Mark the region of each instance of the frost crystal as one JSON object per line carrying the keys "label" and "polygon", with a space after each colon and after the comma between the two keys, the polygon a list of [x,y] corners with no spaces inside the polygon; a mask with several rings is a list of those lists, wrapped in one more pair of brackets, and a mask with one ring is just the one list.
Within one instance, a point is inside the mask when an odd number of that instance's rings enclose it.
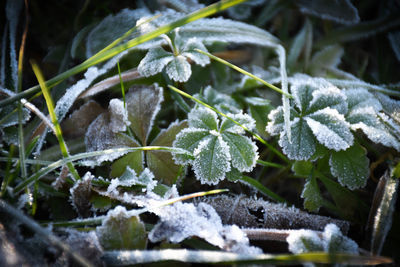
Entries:
{"label": "frost crystal", "polygon": [[111,99],[109,103],[110,121],[110,125],[111,131],[115,133],[120,132],[122,132],[126,130],[126,126],[130,126],[130,122],[128,119],[128,115],[127,111],[124,107],[124,103],[121,100],[117,99]]}
{"label": "frost crystal", "polygon": [[180,242],[187,238],[194,236],[202,238],[211,244],[219,247],[225,250],[238,253],[257,254],[261,253],[260,249],[249,246],[249,241],[245,234],[236,226],[224,226],[219,216],[211,206],[205,203],[200,203],[196,206],[191,203],[183,203],[179,202],[172,205],[163,207],[152,211],[160,217],[160,221],[152,230],[149,234],[149,240],[156,242],[166,239],[171,242],[176,243]]}
{"label": "frost crystal", "polygon": [[[174,160],[179,164],[191,164],[198,180],[202,183],[215,184],[224,179],[227,173],[233,168],[241,172],[246,171],[251,171],[255,166],[258,157],[257,148],[255,144],[250,138],[243,136],[245,130],[227,118],[223,118],[221,124],[217,115],[214,111],[200,107],[201,108],[194,108],[188,115],[188,120],[189,128],[184,129],[177,135],[173,145],[174,147],[181,148],[193,153],[194,159],[189,158],[181,155],[174,155]],[[236,121],[249,129],[254,128],[255,124],[254,120],[247,114],[239,113],[237,114],[229,114],[230,118]]]}

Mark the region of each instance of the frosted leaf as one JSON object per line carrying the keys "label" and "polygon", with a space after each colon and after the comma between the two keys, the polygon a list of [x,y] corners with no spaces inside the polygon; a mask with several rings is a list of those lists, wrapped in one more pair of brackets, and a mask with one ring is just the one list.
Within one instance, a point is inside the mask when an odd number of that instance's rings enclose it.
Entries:
{"label": "frosted leaf", "polygon": [[[175,147],[185,149],[192,153],[194,152],[194,151],[202,140],[210,134],[207,130],[196,128],[186,128],[179,132],[179,133],[176,137],[175,141],[173,143],[173,147]],[[172,154],[174,159],[177,164],[186,164],[191,162],[192,160],[193,159],[185,155],[176,154]]]}
{"label": "frosted leaf", "polygon": [[390,42],[391,46],[398,61],[400,61],[400,31],[396,31],[388,34],[388,38]]}
{"label": "frosted leaf", "polygon": [[266,99],[259,97],[245,97],[244,99],[247,104],[254,106],[268,106],[270,105],[270,101],[267,99]]}
{"label": "frosted leaf", "polygon": [[241,172],[249,172],[255,167],[256,161],[258,158],[257,147],[253,141],[247,137],[243,136],[233,133],[227,132],[222,133],[222,138],[227,142],[232,159],[232,166],[237,169]]}
{"label": "frosted leaf", "polygon": [[130,127],[135,134],[140,140],[143,146],[147,144],[147,139],[153,126],[154,120],[160,109],[163,98],[163,89],[156,84],[150,86],[142,86],[132,87],[126,95],[126,101],[128,113],[128,118],[131,123]]}
{"label": "frosted leaf", "polygon": [[397,139],[400,135],[400,113],[392,113],[391,116],[389,116],[382,112],[378,113],[377,114],[377,115],[382,122],[383,123],[385,124],[390,133],[396,137]]}
{"label": "frosted leaf", "polygon": [[336,253],[340,252],[352,254],[359,254],[358,250],[358,246],[356,242],[355,242],[351,239],[345,236],[343,236],[340,230],[337,225],[333,224],[329,224],[327,225],[326,225],[324,230],[322,240],[323,238],[323,243],[324,251],[328,252],[329,253]]}
{"label": "frosted leaf", "polygon": [[210,243],[222,247],[225,242],[218,232],[222,229],[222,225],[221,220],[213,208],[206,204],[202,204],[197,207],[190,203],[183,203],[179,202],[172,205],[164,207],[162,210],[154,212],[160,217],[160,222],[155,226],[149,234],[149,241],[156,242],[166,239],[174,243],[178,243],[191,236],[198,236],[208,241]]}
{"label": "frosted leaf", "polygon": [[[19,122],[18,117],[18,112],[13,112],[16,106],[14,105],[9,105],[4,107],[0,108],[0,115],[1,121],[0,128],[13,126],[18,125]],[[30,118],[31,117],[30,112],[27,108],[22,108],[22,123],[26,123]]]}
{"label": "frosted leaf", "polygon": [[156,74],[162,71],[167,64],[174,60],[174,57],[172,53],[166,51],[162,48],[160,47],[156,47],[158,48],[153,48],[149,50],[145,57],[141,60],[138,66],[138,72],[142,75],[146,77],[148,77]]}
{"label": "frosted leaf", "polygon": [[[269,82],[271,84],[276,84],[281,82],[281,78],[279,69],[274,66],[270,66],[266,69],[264,69],[256,65],[252,65],[249,72],[265,81]],[[237,89],[241,89],[252,88],[256,87],[263,86],[262,83],[246,75],[244,75],[241,80],[237,87]]]}
{"label": "frosted leaf", "polygon": [[308,0],[301,0],[295,2],[300,8],[300,10],[304,13],[313,15],[323,19],[331,20],[343,24],[354,24],[359,22],[360,20],[356,7],[352,4],[350,0],[320,0],[316,1]]}
{"label": "frosted leaf", "polygon": [[346,95],[341,92],[338,88],[333,86],[323,87],[318,90],[313,91],[312,96],[312,101],[310,102],[308,112],[310,113],[329,107],[337,110],[341,114],[346,114],[348,108],[346,101]]}
{"label": "frosted leaf", "polygon": [[304,230],[299,230],[291,232],[290,233],[286,240],[289,246],[288,248],[291,253],[295,254],[304,253],[314,251],[323,251],[323,243],[321,239],[318,235],[317,232],[310,230],[306,230],[302,229]]}
{"label": "frosted leaf", "polygon": [[125,171],[122,176],[118,178],[112,179],[106,193],[112,195],[118,195],[118,192],[114,190],[116,190],[118,186],[130,187],[134,186],[138,186],[143,187],[142,191],[151,192],[158,182],[154,180],[154,174],[148,169],[144,169],[140,176],[137,176],[136,172],[127,166]]}
{"label": "frosted leaf", "polygon": [[86,217],[90,216],[91,212],[91,204],[90,199],[92,195],[92,187],[91,183],[94,178],[94,176],[89,172],[87,172],[82,178],[82,179],[76,182],[73,187],[70,188],[70,200],[73,207],[78,213],[80,217]]}
{"label": "frosted leaf", "polygon": [[[300,32],[296,35],[290,48],[288,55],[288,67],[293,67],[300,56],[300,55],[304,49],[304,58],[306,62],[309,60],[310,52],[311,54],[312,39],[313,31],[311,23],[309,19],[307,19],[303,27]],[[307,63],[304,64],[307,65]]]}
{"label": "frosted leaf", "polygon": [[156,210],[151,210],[160,217],[160,222],[156,224],[149,234],[149,239],[153,242],[158,242],[165,239],[174,243],[178,243],[189,237],[196,236],[201,238],[209,243],[222,249],[233,252],[251,254],[258,254],[263,252],[260,249],[250,246],[249,241],[244,232],[240,230],[237,226],[223,225],[221,219],[212,206],[205,203],[200,203],[196,206],[192,203],[185,203],[179,202],[172,205],[166,206]]}
{"label": "frosted leaf", "polygon": [[389,130],[385,124],[381,122],[375,111],[370,105],[369,107],[359,108],[353,111],[346,116],[347,121],[351,124],[351,129],[355,130],[359,129],[363,131],[369,139],[375,143],[379,143],[386,146],[395,148],[396,150],[400,151],[400,140]]}
{"label": "frosted leaf", "polygon": [[191,110],[191,111],[188,115],[188,121],[189,127],[194,128],[198,128],[208,130],[217,130],[219,121],[217,114],[213,111],[207,108],[199,107],[201,108],[196,108]]}
{"label": "frosted leaf", "polygon": [[305,118],[308,125],[319,142],[328,148],[337,151],[344,150],[350,147],[353,143],[354,138],[350,130],[349,124],[345,120],[343,115],[339,113],[336,109],[332,109],[328,107],[312,114]]}
{"label": "frosted leaf", "polygon": [[120,37],[130,29],[134,27],[137,20],[144,16],[149,15],[148,10],[144,9],[137,9],[133,10],[127,9],[122,9],[118,14],[114,15],[110,15],[103,19],[97,26],[92,29],[88,35],[86,45],[86,54],[87,58],[88,58],[108,45],[116,39]]}
{"label": "frosted leaf", "polygon": [[189,64],[186,59],[183,55],[179,55],[175,57],[174,57],[172,61],[169,62],[166,68],[166,73],[168,74],[169,78],[175,81],[180,82],[185,82],[190,78],[191,74],[192,73],[190,64]]}
{"label": "frosted leaf", "polygon": [[304,200],[304,208],[305,208],[310,211],[314,212],[318,212],[319,208],[323,205],[323,201],[324,201],[320,193],[316,179],[313,175],[311,178],[308,178],[304,186],[301,196]]}
{"label": "frosted leaf", "polygon": [[369,176],[369,160],[366,155],[366,151],[363,147],[358,144],[354,144],[353,146],[344,151],[332,152],[329,162],[331,172],[333,176],[337,177],[340,184],[347,187],[351,190],[364,187],[366,183]]}
{"label": "frosted leaf", "polygon": [[238,103],[229,95],[221,93],[210,86],[208,86],[203,90],[202,94],[196,94],[192,96],[196,98],[197,98],[210,105],[214,107],[218,110],[225,113],[239,113],[240,111],[240,107]]}
{"label": "frosted leaf", "polygon": [[397,114],[397,117],[399,117],[400,111],[400,101],[398,100],[393,99],[386,95],[381,93],[376,93],[375,96],[379,101],[382,105],[383,110],[389,114],[394,115],[392,114]]}
{"label": "frosted leaf", "polygon": [[363,88],[352,88],[354,89],[343,90],[344,94],[347,96],[347,100],[349,112],[350,112],[357,109],[367,107],[372,107],[375,111],[379,111],[382,110],[382,106],[380,102],[375,97],[375,96]]}
{"label": "frosted leaf", "polygon": [[210,59],[208,56],[198,52],[194,50],[197,49],[207,52],[209,52],[208,51],[204,45],[204,44],[200,42],[197,38],[191,38],[183,44],[183,47],[178,47],[178,51],[182,51],[182,55],[192,60],[197,64],[203,67],[210,63]]}
{"label": "frosted leaf", "polygon": [[206,44],[210,44],[214,42],[241,43],[246,43],[264,46],[271,46],[279,43],[278,39],[266,31],[259,28],[258,27],[241,22],[220,18],[204,18],[192,22],[181,27],[179,32],[182,38],[189,39],[195,37]]}
{"label": "frosted leaf", "polygon": [[121,100],[117,99],[111,99],[109,103],[110,121],[110,123],[111,131],[115,133],[122,132],[126,130],[126,126],[130,126],[130,122],[128,119],[128,115],[127,111],[124,106],[124,104]]}
{"label": "frosted leaf", "polygon": [[263,4],[266,1],[264,0],[252,0],[254,1],[250,1],[239,4],[232,7],[227,10],[229,16],[235,19],[236,20],[244,20],[248,18],[249,18],[252,13],[252,8],[255,6]]}
{"label": "frosted leaf", "polygon": [[269,122],[268,123],[266,127],[266,131],[273,136],[275,135],[279,135],[284,129],[283,106],[279,106],[278,108],[271,111],[268,115]]}
{"label": "frosted leaf", "polygon": [[[85,136],[85,143],[87,151],[94,151],[101,150],[123,146],[138,146],[137,142],[129,137],[124,135],[120,133],[114,133],[109,126],[111,122],[109,111],[98,116],[89,126]],[[120,157],[126,153],[117,152],[112,154],[98,156],[93,159],[88,159],[81,163],[90,166],[95,166],[100,164],[105,161],[112,161]]]}
{"label": "frosted leaf", "polygon": [[318,76],[323,74],[329,69],[333,69],[337,67],[340,63],[342,57],[344,53],[344,49],[338,45],[331,45],[333,46],[328,46],[324,48],[320,51],[314,54],[314,55],[311,60],[310,65],[310,73],[315,76]]}
{"label": "frosted leaf", "polygon": [[[255,127],[255,120],[247,114],[239,113],[237,114],[228,114],[228,116],[245,127],[249,130],[252,131]],[[239,134],[244,134],[245,130],[241,127],[229,119],[224,117],[222,120],[221,124],[220,129],[221,132],[225,131],[227,132]]]}
{"label": "frosted leaf", "polygon": [[130,249],[142,249],[146,248],[147,240],[145,227],[138,216],[131,216],[125,208],[126,207],[118,206],[108,212],[106,218],[102,221],[102,225],[96,228],[96,234],[102,246],[105,250]]}
{"label": "frosted leaf", "polygon": [[282,132],[279,140],[279,144],[282,148],[284,153],[291,159],[298,160],[307,160],[311,158],[316,150],[316,143],[314,135],[309,126],[304,119],[295,118],[291,123],[292,137],[291,143],[286,136],[286,132]]}
{"label": "frosted leaf", "polygon": [[[171,153],[168,153],[160,151],[146,151],[146,159],[147,165],[154,174],[157,180],[161,181],[165,184],[170,185],[174,183],[178,177],[181,171],[181,166],[177,165],[174,161]],[[179,122],[177,121],[171,124],[167,129],[163,129],[155,138],[150,145],[153,146],[164,146],[171,147],[175,139],[177,134],[182,130],[188,126],[187,120]]]}
{"label": "frosted leaf", "polygon": [[313,96],[313,92],[319,89],[315,86],[310,84],[295,84],[291,86],[291,91],[296,105],[299,110],[300,111],[305,112],[307,111]]}
{"label": "frosted leaf", "polygon": [[219,181],[224,179],[226,172],[230,171],[231,168],[230,163],[231,157],[229,147],[227,143],[223,140],[221,136],[210,136],[201,141],[196,149],[194,150],[193,154],[195,158],[193,162],[193,169],[196,175],[196,178],[199,179],[202,184],[217,184]]}

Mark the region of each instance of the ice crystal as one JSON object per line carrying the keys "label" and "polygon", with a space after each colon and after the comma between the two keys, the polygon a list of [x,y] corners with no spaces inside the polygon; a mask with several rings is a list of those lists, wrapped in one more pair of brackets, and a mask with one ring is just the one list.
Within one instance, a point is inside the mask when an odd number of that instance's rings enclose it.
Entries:
{"label": "ice crystal", "polygon": [[201,100],[206,103],[214,107],[218,110],[225,113],[239,113],[241,109],[240,108],[239,104],[229,95],[221,93],[210,86],[207,86],[203,91],[201,94],[196,94],[192,96],[194,97]]}
{"label": "ice crystal", "polygon": [[87,172],[82,178],[82,179],[76,182],[73,187],[70,188],[70,200],[74,208],[78,213],[81,217],[86,217],[90,215],[91,204],[90,201],[92,187],[91,183],[94,177],[90,172]]}
{"label": "ice crystal", "polygon": [[249,245],[249,241],[245,234],[237,226],[223,225],[219,216],[211,206],[205,203],[200,203],[196,206],[192,203],[184,203],[178,202],[152,211],[160,217],[160,222],[155,226],[149,234],[149,240],[153,242],[158,242],[165,239],[174,243],[178,243],[189,237],[196,236],[205,240],[209,243],[228,251],[240,253],[255,254],[261,253],[260,249]]}

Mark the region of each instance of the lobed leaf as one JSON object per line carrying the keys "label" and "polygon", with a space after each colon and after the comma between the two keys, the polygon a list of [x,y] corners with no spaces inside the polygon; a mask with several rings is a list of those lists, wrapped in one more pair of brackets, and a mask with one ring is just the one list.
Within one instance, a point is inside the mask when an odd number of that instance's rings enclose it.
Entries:
{"label": "lobed leaf", "polygon": [[301,196],[304,200],[304,208],[305,208],[310,211],[314,212],[318,212],[319,208],[323,205],[323,199],[320,193],[320,191],[315,176],[310,176],[312,177],[308,178],[304,186]]}
{"label": "lobed leaf", "polygon": [[190,113],[188,115],[188,123],[189,127],[193,128],[197,128],[205,130],[217,130],[219,121],[217,114],[213,111],[207,108],[201,107],[193,109],[192,109]]}
{"label": "lobed leaf", "polygon": [[353,143],[354,138],[350,130],[349,124],[345,121],[344,116],[335,109],[328,107],[312,114],[305,118],[308,125],[318,141],[325,146],[330,149],[337,151],[344,150],[350,147]]}
{"label": "lobed leaf", "polygon": [[177,55],[167,64],[166,69],[166,73],[168,74],[169,78],[175,81],[180,82],[185,82],[190,78],[191,74],[192,73],[190,64],[187,62],[186,58],[182,55]]}
{"label": "lobed leaf", "polygon": [[129,120],[131,123],[130,127],[134,133],[139,139],[143,145],[147,144],[147,140],[153,125],[154,120],[160,109],[163,98],[163,89],[156,84],[150,86],[132,87],[126,95],[126,100]]}
{"label": "lobed leaf", "polygon": [[231,167],[230,163],[231,157],[229,147],[227,143],[223,140],[221,136],[213,136],[211,135],[201,141],[198,146],[194,151],[193,154],[195,158],[193,162],[193,168],[197,178],[201,183],[210,184],[216,184],[220,181],[224,179],[226,172],[230,171]]}
{"label": "lobed leaf", "polygon": [[[186,128],[178,133],[175,140],[173,143],[173,147],[181,148],[193,153],[196,148],[197,148],[201,141],[209,135],[209,132],[206,130],[198,128]],[[186,155],[178,154],[174,154],[173,157],[176,163],[179,164],[186,164],[192,162],[192,158]]]}
{"label": "lobed leaf", "polygon": [[296,160],[307,160],[312,157],[316,150],[316,143],[315,138],[311,129],[308,125],[304,119],[295,118],[291,123],[292,138],[290,143],[284,131],[280,134],[279,144],[282,148],[284,153],[291,159]]}
{"label": "lobed leaf", "polygon": [[[239,113],[235,114],[228,114],[229,117],[237,122],[251,131],[255,128],[255,121],[252,117],[247,114]],[[231,120],[225,117],[222,120],[220,127],[220,132],[227,132],[239,134],[244,134],[245,130],[240,126],[235,123]]]}
{"label": "lobed leaf", "polygon": [[338,178],[339,183],[343,186],[345,186],[352,190],[358,188],[364,187],[367,181],[369,174],[369,160],[366,155],[366,151],[363,147],[356,143],[346,150],[342,151],[336,151],[332,152],[329,162],[331,172],[334,176]]}
{"label": "lobed leaf", "polygon": [[138,66],[138,72],[142,75],[146,77],[148,77],[156,74],[162,71],[166,65],[175,59],[175,58],[172,53],[166,51],[162,48],[161,47],[157,47],[149,50],[146,55],[140,62]]}
{"label": "lobed leaf", "polygon": [[252,170],[255,166],[257,158],[258,158],[257,147],[253,141],[247,137],[237,134],[226,131],[222,133],[222,139],[228,144],[231,157],[231,162],[233,167],[237,169],[241,172],[248,172]]}

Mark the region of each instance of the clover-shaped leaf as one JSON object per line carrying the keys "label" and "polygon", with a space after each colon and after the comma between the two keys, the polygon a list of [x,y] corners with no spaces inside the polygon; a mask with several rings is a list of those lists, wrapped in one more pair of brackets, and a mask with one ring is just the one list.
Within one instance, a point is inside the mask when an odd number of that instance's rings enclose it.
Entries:
{"label": "clover-shaped leaf", "polygon": [[[250,171],[254,168],[258,154],[256,145],[250,138],[243,136],[244,130],[227,118],[220,120],[215,112],[205,108],[199,107],[192,110],[188,115],[188,120],[189,128],[183,129],[176,137],[173,146],[187,150],[194,154],[194,159],[180,155],[174,155],[175,161],[180,164],[191,164],[197,177],[201,183],[216,184],[225,178],[228,172],[235,169],[241,172],[245,172]],[[229,114],[230,118],[238,122],[250,130],[255,127],[255,123],[253,119],[246,114],[239,113],[234,115]]]}
{"label": "clover-shaped leaf", "polygon": [[[138,69],[139,73],[146,77],[154,75],[160,72],[165,68],[168,75],[172,80],[180,82],[186,82],[190,77],[192,72],[190,64],[187,60],[192,60],[197,64],[204,66],[210,63],[210,59],[206,55],[196,52],[195,49],[199,49],[207,52],[207,50],[203,43],[199,40],[195,38],[191,38],[188,40],[181,40],[177,31],[174,41],[174,46],[171,45],[172,52],[167,51],[160,47],[150,49],[146,55],[139,64]],[[171,41],[168,36],[163,36],[167,38],[171,44]]]}
{"label": "clover-shaped leaf", "polygon": [[291,121],[292,139],[289,141],[283,126],[283,109],[280,107],[269,114],[270,121],[265,129],[272,135],[280,134],[280,138],[279,143],[290,159],[301,160],[308,160],[313,156],[316,150],[316,144],[319,143],[329,149],[336,151],[347,150],[353,143],[353,136],[350,130],[350,125],[345,119],[343,114],[347,112],[346,96],[337,88],[332,85],[326,84],[322,86],[319,84],[311,82],[302,82],[292,85],[291,91],[294,98],[294,104],[291,112],[292,116]]}

